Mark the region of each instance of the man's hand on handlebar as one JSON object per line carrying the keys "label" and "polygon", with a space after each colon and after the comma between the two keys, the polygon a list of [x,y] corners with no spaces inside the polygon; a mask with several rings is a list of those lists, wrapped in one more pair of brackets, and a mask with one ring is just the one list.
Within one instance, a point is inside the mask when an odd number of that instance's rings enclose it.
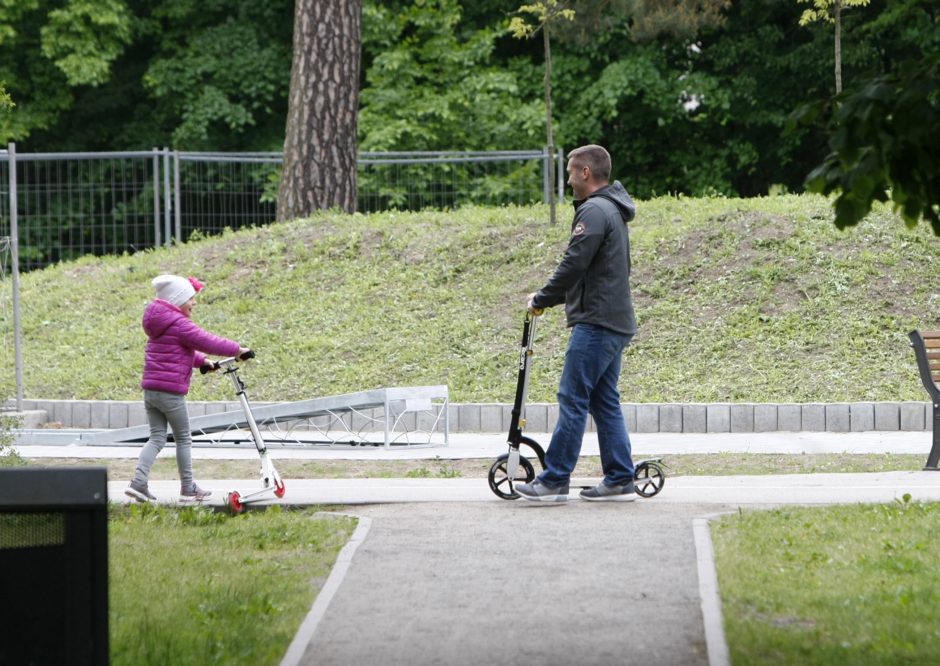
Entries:
{"label": "man's hand on handlebar", "polygon": [[530,315],[537,316],[542,315],[544,311],[543,308],[538,308],[534,306],[534,299],[537,293],[530,293],[527,298],[527,309]]}

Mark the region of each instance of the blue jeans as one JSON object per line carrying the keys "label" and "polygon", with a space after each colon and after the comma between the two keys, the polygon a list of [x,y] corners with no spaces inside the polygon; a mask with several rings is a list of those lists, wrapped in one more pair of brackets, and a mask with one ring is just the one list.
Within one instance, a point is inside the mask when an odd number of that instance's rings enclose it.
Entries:
{"label": "blue jeans", "polygon": [[592,324],[576,324],[571,333],[558,393],[559,417],[545,457],[545,470],[538,477],[547,486],[554,487],[568,484],[579,457],[588,412],[594,417],[597,433],[605,485],[622,485],[633,479],[634,471],[630,442],[621,408],[618,386],[623,351],[631,341],[632,335],[621,334]]}

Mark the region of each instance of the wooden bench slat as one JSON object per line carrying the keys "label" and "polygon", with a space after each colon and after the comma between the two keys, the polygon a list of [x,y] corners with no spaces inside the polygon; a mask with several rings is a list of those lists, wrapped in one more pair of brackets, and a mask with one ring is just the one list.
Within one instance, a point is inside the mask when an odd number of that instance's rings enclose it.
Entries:
{"label": "wooden bench slat", "polygon": [[[940,389],[940,330],[922,332],[912,331],[909,335],[917,356],[922,382],[929,393],[935,396]],[[914,333],[919,333],[919,339],[915,337]],[[927,382],[933,385],[927,387]],[[923,347],[919,346],[922,341]]]}

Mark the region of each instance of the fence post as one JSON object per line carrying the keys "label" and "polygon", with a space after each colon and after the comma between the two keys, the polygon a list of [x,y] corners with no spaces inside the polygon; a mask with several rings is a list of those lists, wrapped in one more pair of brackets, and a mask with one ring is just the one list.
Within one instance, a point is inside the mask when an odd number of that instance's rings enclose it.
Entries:
{"label": "fence post", "polygon": [[559,146],[557,156],[557,167],[556,171],[557,177],[557,202],[564,202],[565,186],[565,177],[566,173],[565,160],[564,158],[565,154],[564,148]]}
{"label": "fence post", "polygon": [[543,194],[543,203],[548,204],[549,200],[551,185],[549,178],[550,171],[549,166],[549,161],[551,157],[548,153],[548,146],[542,148],[542,156]]}
{"label": "fence post", "polygon": [[152,162],[153,166],[153,199],[154,221],[154,248],[158,248],[161,244],[160,203],[160,187],[159,150],[156,146],[152,148],[153,158]]}
{"label": "fence post", "polygon": [[23,380],[22,343],[20,313],[18,238],[18,227],[16,161],[16,154],[15,143],[11,142],[8,144],[9,166],[10,242],[11,256],[13,316],[14,338],[16,399],[16,411],[22,411],[23,397]]}
{"label": "fence post", "polygon": [[181,213],[180,194],[180,159],[178,150],[173,152],[174,176],[174,210],[175,224],[176,244],[182,243]]}
{"label": "fence post", "polygon": [[163,148],[163,159],[164,205],[164,217],[165,245],[170,247],[172,240],[171,217],[170,181],[169,148]]}

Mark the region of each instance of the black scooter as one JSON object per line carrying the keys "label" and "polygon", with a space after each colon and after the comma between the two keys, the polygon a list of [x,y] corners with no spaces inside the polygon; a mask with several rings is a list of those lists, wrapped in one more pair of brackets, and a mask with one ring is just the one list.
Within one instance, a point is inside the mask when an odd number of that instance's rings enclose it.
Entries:
{"label": "black scooter", "polygon": [[[488,479],[491,490],[502,499],[512,500],[521,497],[514,489],[514,484],[531,482],[535,477],[535,470],[529,459],[521,455],[520,446],[525,445],[533,451],[543,470],[545,466],[545,451],[536,441],[522,434],[526,421],[524,417],[533,352],[536,318],[541,312],[532,315],[527,310],[524,321],[517,386],[508,436],[508,453],[499,456],[489,470]],[[637,494],[646,498],[653,497],[662,490],[666,476],[660,459],[636,461],[634,483]]]}

